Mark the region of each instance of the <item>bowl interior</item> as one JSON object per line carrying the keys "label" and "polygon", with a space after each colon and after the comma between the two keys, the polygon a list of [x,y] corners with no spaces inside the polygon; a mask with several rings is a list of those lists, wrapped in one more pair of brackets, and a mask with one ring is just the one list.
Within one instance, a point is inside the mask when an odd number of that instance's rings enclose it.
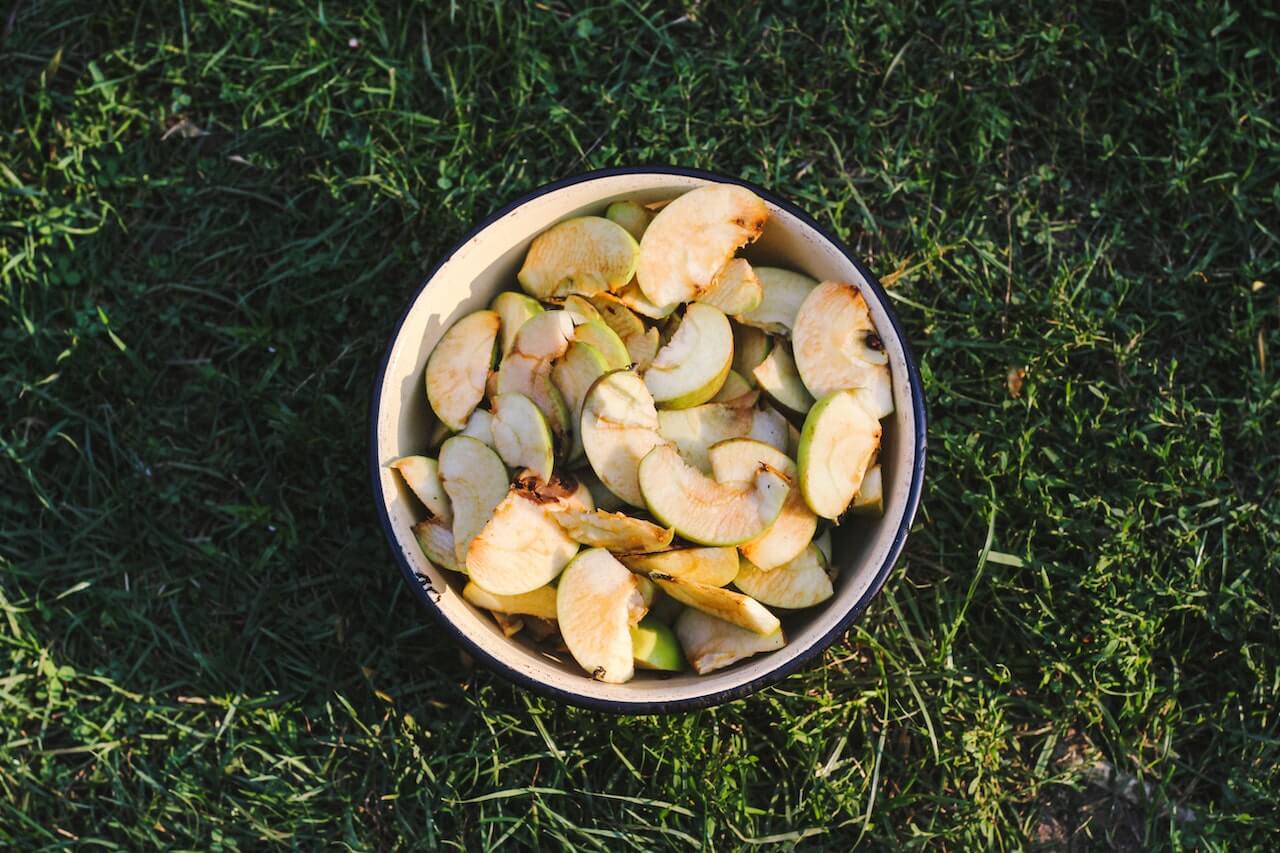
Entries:
{"label": "bowl interior", "polygon": [[[382,384],[374,398],[375,451],[384,506],[396,544],[440,613],[474,644],[476,652],[560,693],[622,708],[689,702],[724,691],[739,691],[800,657],[827,638],[852,608],[863,605],[886,565],[910,502],[909,494],[916,457],[916,417],[912,405],[905,349],[879,297],[870,287],[861,287],[890,358],[897,412],[887,420],[880,458],[885,487],[885,512],[882,518],[849,520],[833,531],[834,562],[839,568],[835,597],[821,607],[782,618],[788,643],[784,648],[709,675],[656,676],[644,672],[625,685],[602,684],[586,677],[568,655],[554,655],[505,638],[491,618],[461,598],[465,577],[438,569],[424,559],[409,529],[425,512],[387,463],[406,454],[425,453],[434,418],[425,397],[424,374],[426,359],[447,328],[466,314],[486,307],[499,291],[516,288],[516,274],[532,238],[558,220],[585,214],[602,215],[609,202],[628,198],[646,202],[669,198],[710,181],[701,177],[649,172],[594,176],[549,190],[509,210],[471,237],[443,263],[410,307],[391,347]],[[762,238],[744,253],[753,263],[788,267],[820,280],[837,279],[863,286],[866,280],[840,249],[800,218],[770,202],[771,217]]]}

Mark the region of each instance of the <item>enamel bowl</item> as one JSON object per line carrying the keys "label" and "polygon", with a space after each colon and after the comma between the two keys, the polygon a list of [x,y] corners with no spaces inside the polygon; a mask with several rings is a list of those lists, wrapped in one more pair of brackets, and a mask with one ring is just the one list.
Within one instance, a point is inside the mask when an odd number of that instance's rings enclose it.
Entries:
{"label": "enamel bowl", "polygon": [[[836,239],[797,207],[745,181],[700,171],[672,167],[612,168],[583,174],[543,186],[494,213],[454,246],[416,291],[396,325],[374,384],[371,412],[370,470],[377,513],[401,573],[440,627],[477,660],[517,684],[578,706],[629,714],[663,713],[706,707],[746,696],[789,675],[841,637],[881,588],[903,548],[920,499],[925,463],[925,411],[918,368],[880,282]],[[399,457],[425,451],[434,420],[425,396],[424,373],[426,359],[443,333],[460,317],[486,307],[498,292],[516,287],[516,273],[533,238],[554,223],[580,214],[602,215],[611,202],[627,198],[645,203],[665,199],[711,182],[736,183],[748,187],[767,202],[771,215],[762,237],[742,253],[754,263],[787,267],[821,280],[836,279],[860,286],[891,362],[896,411],[886,422],[880,458],[885,494],[885,514],[879,519],[852,518],[833,531],[834,563],[839,569],[834,598],[816,608],[781,617],[788,645],[708,675],[642,673],[623,686],[597,682],[586,676],[566,653],[558,656],[504,636],[492,619],[462,598],[463,576],[439,569],[424,559],[410,529],[424,512],[387,463]]]}

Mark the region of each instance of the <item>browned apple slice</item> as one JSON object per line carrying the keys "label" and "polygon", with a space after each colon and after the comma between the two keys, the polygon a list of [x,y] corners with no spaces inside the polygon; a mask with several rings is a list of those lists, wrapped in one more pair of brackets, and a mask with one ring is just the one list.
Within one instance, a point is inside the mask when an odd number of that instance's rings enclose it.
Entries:
{"label": "browned apple slice", "polygon": [[769,635],[780,628],[780,622],[769,610],[751,597],[723,588],[700,584],[682,579],[670,578],[656,574],[650,574],[650,578],[668,595],[686,605],[723,620],[763,635]]}
{"label": "browned apple slice", "polygon": [[587,547],[602,547],[616,554],[630,554],[660,551],[669,546],[673,538],[673,530],[617,512],[593,511],[581,512],[559,512],[554,517],[574,540]]}
{"label": "browned apple slice", "polygon": [[558,223],[534,239],[517,278],[526,292],[539,300],[578,294],[589,296],[604,290],[620,288],[634,276],[639,250],[635,240],[625,228],[603,217],[583,216]]}
{"label": "browned apple slice", "polygon": [[762,635],[690,608],[685,610],[677,619],[674,626],[677,637],[689,663],[698,674],[710,673],[757,654],[782,648],[786,642],[781,628],[767,635]]}
{"label": "browned apple slice", "polygon": [[769,571],[763,571],[744,559],[734,583],[741,591],[762,604],[783,609],[800,609],[814,606],[830,599],[834,592],[825,557],[815,545],[810,544],[794,559]]}
{"label": "browned apple slice", "polygon": [[498,314],[493,311],[484,310],[465,316],[451,327],[436,345],[427,361],[425,380],[428,400],[437,417],[452,430],[461,430],[472,412],[483,398],[492,363],[500,322]]}
{"label": "browned apple slice", "polygon": [[557,612],[561,634],[570,653],[581,667],[595,679],[609,683],[624,683],[634,676],[633,648],[630,628],[643,618],[645,607],[636,585],[636,577],[605,549],[593,548],[582,552],[566,567],[558,585]]}
{"label": "browned apple slice", "polygon": [[[766,571],[790,562],[803,552],[814,536],[817,524],[816,515],[810,510],[798,488],[792,488],[777,519],[764,534],[738,546],[743,556],[760,569]],[[777,449],[750,439],[734,439],[714,445],[709,452],[711,468],[716,479],[725,482],[747,480],[762,464],[781,472],[795,485],[798,474],[796,464]]]}
{"label": "browned apple slice", "polygon": [[739,569],[739,556],[735,547],[700,547],[679,549],[657,553],[621,557],[622,561],[633,571],[647,575],[654,573],[711,586],[724,586],[733,581]]}

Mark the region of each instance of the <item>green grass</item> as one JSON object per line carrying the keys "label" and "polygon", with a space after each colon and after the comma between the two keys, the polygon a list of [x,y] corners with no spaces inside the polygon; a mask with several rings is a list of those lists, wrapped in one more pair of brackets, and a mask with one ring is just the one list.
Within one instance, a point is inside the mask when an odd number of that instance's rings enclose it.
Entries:
{"label": "green grass", "polygon": [[[805,847],[1267,848],[1280,830],[1280,440],[1280,21],[1267,4],[1096,4],[944,3],[603,5],[572,12],[568,4],[120,3],[8,2],[0,66],[0,840],[10,848],[533,847],[734,849],[768,842]],[[469,666],[408,594],[374,520],[366,476],[366,410],[374,368],[403,304],[441,252],[488,212],[540,183],[590,168],[647,161],[706,167],[754,180],[808,208],[884,276],[920,359],[932,420],[926,497],[903,561],[865,618],[813,667],[750,699],[688,716],[622,720],[554,705]]]}

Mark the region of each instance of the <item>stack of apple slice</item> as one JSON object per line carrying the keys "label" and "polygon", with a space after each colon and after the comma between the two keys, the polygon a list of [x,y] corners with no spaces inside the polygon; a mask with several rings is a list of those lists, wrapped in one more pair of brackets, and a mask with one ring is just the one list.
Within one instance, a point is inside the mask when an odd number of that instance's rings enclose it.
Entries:
{"label": "stack of apple slice", "polygon": [[591,678],[621,684],[638,669],[708,673],[786,644],[779,614],[820,605],[834,595],[829,529],[847,513],[880,513],[884,503],[878,456],[882,418],[894,411],[888,359],[858,287],[752,263],[736,253],[763,233],[769,213],[762,199],[736,185],[707,185],[669,201],[645,205],[629,199],[609,204],[605,216],[578,216],[556,224],[533,239],[517,279],[524,292],[502,292],[487,309],[465,316],[445,332],[426,363],[426,395],[439,424],[425,442],[437,456],[409,456],[392,462],[426,511],[412,530],[428,561],[468,576],[462,594],[471,604],[489,611],[506,637],[524,637],[568,653]]}

